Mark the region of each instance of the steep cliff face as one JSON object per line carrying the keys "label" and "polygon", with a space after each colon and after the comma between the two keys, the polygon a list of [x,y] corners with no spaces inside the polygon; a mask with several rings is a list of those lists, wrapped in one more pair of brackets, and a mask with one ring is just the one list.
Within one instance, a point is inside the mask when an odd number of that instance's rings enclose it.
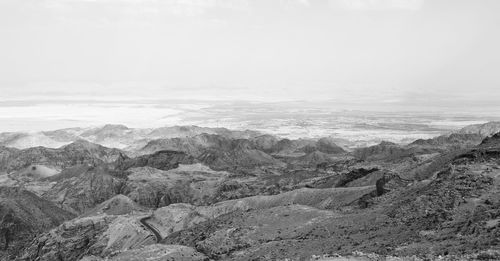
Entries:
{"label": "steep cliff face", "polygon": [[51,201],[61,208],[77,215],[81,214],[95,207],[96,205],[101,203],[117,194],[119,194],[125,184],[125,180],[110,174],[110,170],[104,166],[84,166],[69,172],[65,172],[59,177],[53,177],[52,180],[60,179],[50,190],[43,194],[43,198]]}
{"label": "steep cliff face", "polygon": [[500,132],[495,134],[490,137],[485,138],[480,144],[479,147],[482,148],[491,148],[490,152],[491,151],[493,151],[497,148],[500,148]]}
{"label": "steep cliff face", "polygon": [[2,172],[4,173],[9,171],[13,169],[14,168],[10,167],[12,159],[19,153],[19,150],[14,148],[2,147],[0,147],[0,173]]}
{"label": "steep cliff face", "polygon": [[16,253],[27,245],[36,235],[56,226],[67,220],[74,218],[74,215],[59,208],[51,202],[40,198],[34,194],[20,188],[10,187],[0,187],[0,260],[11,260]]}
{"label": "steep cliff face", "polygon": [[100,216],[75,219],[65,223],[54,229],[48,232],[37,235],[34,241],[23,251],[18,260],[38,260],[42,261],[61,260],[78,260],[87,255],[96,255],[101,253],[107,247],[107,241],[102,238],[102,236],[106,230],[117,217],[113,216],[102,215]]}

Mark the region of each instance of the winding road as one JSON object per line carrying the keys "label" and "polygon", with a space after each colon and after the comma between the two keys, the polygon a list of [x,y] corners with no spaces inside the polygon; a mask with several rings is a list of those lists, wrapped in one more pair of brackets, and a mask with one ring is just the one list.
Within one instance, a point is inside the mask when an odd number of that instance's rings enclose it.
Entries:
{"label": "winding road", "polygon": [[160,243],[162,239],[162,237],[158,230],[147,223],[147,220],[151,219],[151,216],[146,217],[142,218],[138,221],[153,233],[156,238],[157,243]]}

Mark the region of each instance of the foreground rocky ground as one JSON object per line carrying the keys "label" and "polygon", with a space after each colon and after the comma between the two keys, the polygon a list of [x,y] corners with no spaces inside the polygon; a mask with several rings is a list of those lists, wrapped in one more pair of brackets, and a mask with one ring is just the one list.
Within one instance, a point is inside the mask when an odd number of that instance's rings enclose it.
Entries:
{"label": "foreground rocky ground", "polygon": [[[128,150],[111,149],[82,140],[57,149],[37,148],[17,149],[4,147],[0,149],[0,219],[0,260],[320,260],[500,260],[500,134],[489,136],[495,131],[490,124],[483,127],[473,126],[453,134],[403,145],[384,142],[376,146],[347,151],[327,138],[316,140],[284,140],[254,132],[233,132],[222,130],[200,132],[206,129],[194,129],[190,135],[141,141],[144,146]],[[111,130],[91,134],[109,143],[114,136]]]}

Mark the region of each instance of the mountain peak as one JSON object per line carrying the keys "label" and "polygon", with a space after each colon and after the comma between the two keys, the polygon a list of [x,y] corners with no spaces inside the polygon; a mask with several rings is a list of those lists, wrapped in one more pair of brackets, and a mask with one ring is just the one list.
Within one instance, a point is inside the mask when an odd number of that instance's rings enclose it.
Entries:
{"label": "mountain peak", "polygon": [[121,124],[108,124],[104,125],[101,129],[102,130],[126,130],[130,129],[126,126]]}
{"label": "mountain peak", "polygon": [[60,148],[66,148],[66,149],[70,148],[75,149],[90,149],[102,147],[101,145],[94,143],[84,139],[78,139],[73,142],[69,144],[63,146]]}
{"label": "mountain peak", "polygon": [[500,132],[500,121],[492,121],[482,124],[476,124],[467,126],[458,131],[458,133],[463,134],[479,134],[483,136],[483,137],[487,137],[499,132]]}
{"label": "mountain peak", "polygon": [[484,139],[480,145],[482,147],[500,147],[500,132],[497,133],[491,136]]}

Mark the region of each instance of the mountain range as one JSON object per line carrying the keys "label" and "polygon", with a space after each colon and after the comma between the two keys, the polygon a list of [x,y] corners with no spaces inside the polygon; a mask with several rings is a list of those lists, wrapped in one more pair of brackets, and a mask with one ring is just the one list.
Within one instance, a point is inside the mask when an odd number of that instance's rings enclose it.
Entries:
{"label": "mountain range", "polygon": [[57,148],[79,140],[84,140],[112,148],[131,150],[139,148],[143,146],[148,142],[155,139],[166,138],[191,137],[204,133],[209,134],[215,134],[230,138],[246,138],[258,136],[261,133],[254,131],[233,131],[223,128],[208,128],[193,126],[182,126],[166,127],[151,129],[141,129],[129,128],[123,125],[115,125],[110,124],[99,127],[91,128],[72,128],[50,131],[34,132],[30,133],[26,132],[12,132],[0,133],[0,145],[10,147],[21,149],[40,146],[51,148]]}
{"label": "mountain range", "polygon": [[[121,149],[127,151],[134,151],[144,148],[150,141],[178,138],[182,140],[170,142],[186,142],[181,139],[192,138],[201,134],[208,134],[217,135],[231,139],[243,139],[256,138],[256,142],[264,146],[280,140],[278,137],[251,130],[239,131],[222,128],[212,128],[193,126],[179,126],[155,128],[146,129],[132,128],[122,125],[118,125],[108,124],[100,127],[84,128],[69,128],[50,131],[32,132],[8,132],[0,133],[0,146],[22,149],[33,147],[41,146],[49,148],[57,148],[79,140],[84,140],[107,147]],[[490,122],[483,124],[470,125],[453,132],[459,134],[477,134],[482,137],[490,136],[500,129],[500,122]],[[336,138],[328,138],[330,143],[350,144],[349,141],[343,140]]]}
{"label": "mountain range", "polygon": [[[345,259],[380,260],[390,257],[394,260],[432,260],[442,256],[445,260],[500,259],[500,170],[500,123],[469,126],[455,133],[405,144],[386,142],[373,146],[352,150],[336,145],[332,138],[290,140],[254,131],[236,131],[195,127],[171,127],[155,129],[131,129],[121,125],[111,125],[89,129],[68,129],[31,134],[23,133],[1,133],[0,163],[0,260],[145,260],[268,260],[336,260],[341,254]],[[44,147],[34,141],[50,143],[57,148]]]}

